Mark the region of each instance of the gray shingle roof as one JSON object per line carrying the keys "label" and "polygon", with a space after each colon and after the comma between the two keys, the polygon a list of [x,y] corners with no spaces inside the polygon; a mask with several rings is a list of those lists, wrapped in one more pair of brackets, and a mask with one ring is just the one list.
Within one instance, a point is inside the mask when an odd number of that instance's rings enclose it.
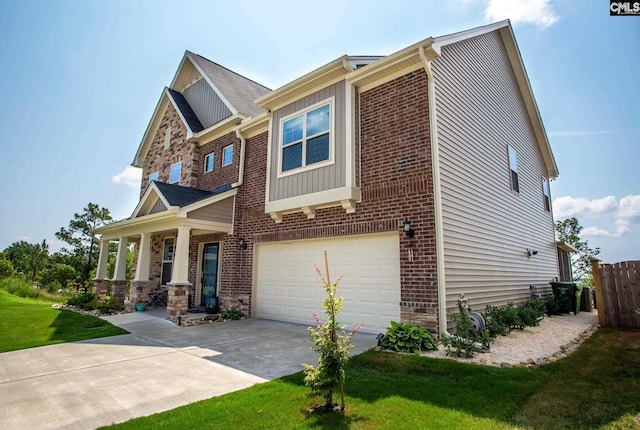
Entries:
{"label": "gray shingle roof", "polygon": [[238,112],[250,116],[256,116],[266,111],[253,103],[256,99],[272,91],[270,89],[238,74],[203,57],[192,52],[192,57],[229,102]]}
{"label": "gray shingle roof", "polygon": [[220,194],[231,189],[231,185],[224,186],[210,191],[197,189],[194,188],[154,181],[155,184],[160,192],[171,206],[183,207],[196,202],[200,200]]}
{"label": "gray shingle roof", "polygon": [[189,126],[192,132],[196,133],[203,130],[204,128],[202,124],[190,106],[187,101],[181,93],[170,88],[167,88],[169,94],[172,98],[178,107]]}

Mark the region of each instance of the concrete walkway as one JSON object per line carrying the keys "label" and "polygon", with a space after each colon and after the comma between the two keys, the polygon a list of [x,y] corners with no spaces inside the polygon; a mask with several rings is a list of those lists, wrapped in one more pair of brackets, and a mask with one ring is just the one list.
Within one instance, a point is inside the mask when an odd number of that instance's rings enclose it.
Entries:
{"label": "concrete walkway", "polygon": [[[275,378],[300,371],[302,362],[316,363],[317,355],[309,349],[312,343],[305,326],[264,320],[252,319],[188,327],[178,327],[169,321],[143,313],[130,313],[104,318],[114,324],[128,330],[131,334],[17,351],[0,354],[0,429],[88,429],[172,409],[182,405],[234,391]],[[356,354],[376,345],[375,335],[359,334],[355,336]]]}

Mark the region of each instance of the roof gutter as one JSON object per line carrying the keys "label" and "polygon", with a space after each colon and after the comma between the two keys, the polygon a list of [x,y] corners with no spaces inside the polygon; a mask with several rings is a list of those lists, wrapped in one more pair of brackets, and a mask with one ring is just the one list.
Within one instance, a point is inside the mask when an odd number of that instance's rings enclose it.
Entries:
{"label": "roof gutter", "polygon": [[438,312],[439,332],[441,337],[450,336],[447,330],[446,299],[446,288],[444,264],[444,248],[442,207],[438,141],[437,124],[437,116],[434,79],[431,67],[431,62],[440,57],[440,52],[439,48],[431,43],[427,47],[419,46],[419,55],[426,73],[428,82],[428,96],[430,135],[432,163],[433,189],[434,195],[434,214],[436,245],[437,276],[438,296]]}

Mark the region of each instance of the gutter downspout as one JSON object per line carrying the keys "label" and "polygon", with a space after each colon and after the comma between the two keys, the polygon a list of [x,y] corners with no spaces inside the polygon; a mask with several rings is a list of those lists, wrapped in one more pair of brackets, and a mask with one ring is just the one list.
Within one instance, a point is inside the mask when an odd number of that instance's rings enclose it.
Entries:
{"label": "gutter downspout", "polygon": [[444,264],[444,251],[443,226],[440,172],[439,157],[438,135],[437,130],[437,117],[434,79],[431,67],[431,62],[440,57],[440,51],[438,46],[434,46],[433,43],[427,47],[428,53],[428,58],[423,46],[419,46],[419,54],[426,72],[428,81],[428,97],[430,133],[432,164],[433,185],[434,197],[434,218],[436,242],[437,277],[438,291],[438,312],[439,332],[441,337],[451,336],[447,330],[446,297],[446,288]]}
{"label": "gutter downspout", "polygon": [[237,138],[241,140],[241,145],[239,165],[238,181],[230,185],[234,188],[240,187],[243,183],[244,176],[245,160],[245,155],[246,139],[241,133],[237,127],[235,131]]}

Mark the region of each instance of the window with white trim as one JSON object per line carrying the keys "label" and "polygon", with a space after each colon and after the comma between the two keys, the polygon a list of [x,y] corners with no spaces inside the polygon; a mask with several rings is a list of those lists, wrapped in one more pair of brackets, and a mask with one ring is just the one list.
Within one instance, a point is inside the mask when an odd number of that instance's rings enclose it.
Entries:
{"label": "window with white trim", "polygon": [[149,183],[151,183],[153,181],[158,181],[159,179],[159,173],[157,170],[149,175]]}
{"label": "window with white trim", "polygon": [[206,172],[210,172],[214,170],[214,164],[215,154],[211,153],[206,155],[204,165],[204,171]]}
{"label": "window with white trim", "polygon": [[223,155],[222,166],[232,165],[233,161],[233,144],[229,145],[224,148],[223,149]]}
{"label": "window with white trim", "polygon": [[173,237],[166,237],[164,240],[163,255],[162,262],[161,285],[166,285],[171,281],[174,252],[175,238]]}
{"label": "window with white trim", "polygon": [[280,133],[281,137],[280,162],[279,168],[282,173],[299,169],[329,160],[331,156],[332,110],[332,101],[313,106],[292,116],[284,118],[281,122]]}
{"label": "window with white trim", "polygon": [[543,178],[542,181],[543,197],[544,203],[544,207],[545,211],[550,212],[551,210],[550,195],[549,182],[547,178]]}
{"label": "window with white trim", "polygon": [[519,182],[518,171],[517,154],[514,148],[508,146],[509,169],[510,173],[510,182],[512,190],[519,193]]}
{"label": "window with white trim", "polygon": [[170,184],[179,183],[181,174],[181,162],[178,162],[171,165],[170,172],[169,182]]}

